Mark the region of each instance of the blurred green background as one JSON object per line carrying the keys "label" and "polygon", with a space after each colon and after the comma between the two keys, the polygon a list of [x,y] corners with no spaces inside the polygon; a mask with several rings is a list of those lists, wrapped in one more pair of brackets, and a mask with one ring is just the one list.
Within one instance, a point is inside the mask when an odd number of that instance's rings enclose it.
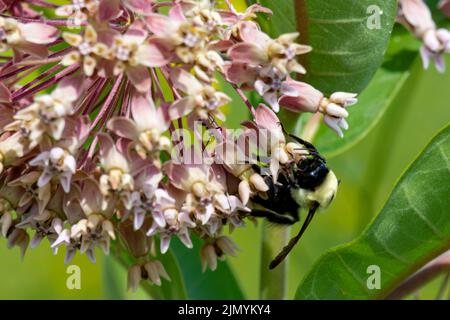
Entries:
{"label": "blurred green background", "polygon": [[[337,198],[331,208],[317,217],[297,248],[290,257],[289,266],[289,290],[288,297],[292,297],[301,278],[321,254],[330,247],[349,241],[359,234],[381,208],[398,178],[438,130],[448,123],[450,116],[450,72],[439,74],[434,70],[423,71],[418,58],[412,69],[409,79],[374,130],[362,141],[344,153],[328,160],[330,165],[342,181]],[[126,272],[110,258],[103,258],[99,252],[97,264],[91,264],[85,256],[77,256],[72,263],[81,267],[81,290],[68,290],[66,286],[67,275],[62,252],[54,257],[47,242],[42,243],[37,249],[29,250],[22,262],[18,249],[8,250],[4,239],[0,239],[0,299],[74,299],[147,298],[142,292],[132,294],[126,291]],[[227,259],[240,283],[247,299],[258,299],[261,223],[258,228],[250,224],[246,228],[237,230],[231,235],[240,247],[239,257]],[[244,107],[238,103],[239,112],[228,110],[231,124],[236,125],[246,114]],[[439,278],[422,292],[422,298],[434,298]],[[106,277],[117,272],[115,280]],[[119,290],[113,290],[113,286],[119,286]],[[124,292],[119,296],[112,292]],[[446,58],[449,66],[450,59]]]}

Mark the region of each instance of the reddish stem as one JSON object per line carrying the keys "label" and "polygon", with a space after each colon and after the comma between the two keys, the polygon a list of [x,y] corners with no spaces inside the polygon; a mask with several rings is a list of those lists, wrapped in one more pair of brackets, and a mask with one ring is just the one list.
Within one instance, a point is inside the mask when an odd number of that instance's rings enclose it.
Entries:
{"label": "reddish stem", "polygon": [[48,79],[25,92],[22,92],[16,95],[12,94],[12,99],[13,101],[17,101],[24,98],[36,93],[56,83],[61,79],[74,73],[79,69],[79,65],[78,64],[74,64]]}
{"label": "reddish stem", "polygon": [[99,112],[95,119],[91,125],[90,130],[93,130],[100,122],[111,106],[113,102],[120,87],[123,78],[123,74],[120,74],[116,81],[115,82],[103,106]]}
{"label": "reddish stem", "polygon": [[244,102],[249,110],[252,114],[253,118],[254,116],[255,118],[256,112],[253,106],[247,98],[241,89],[239,88],[234,84],[232,84],[233,87]]}

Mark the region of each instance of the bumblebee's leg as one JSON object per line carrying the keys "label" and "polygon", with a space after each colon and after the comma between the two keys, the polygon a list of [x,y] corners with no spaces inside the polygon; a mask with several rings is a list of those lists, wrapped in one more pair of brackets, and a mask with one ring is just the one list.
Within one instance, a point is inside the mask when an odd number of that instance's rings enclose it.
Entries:
{"label": "bumblebee's leg", "polygon": [[259,210],[252,210],[251,215],[257,217],[261,217],[265,218],[269,221],[277,224],[290,225],[294,224],[298,221],[298,217],[294,217],[290,215],[282,215],[271,211]]}

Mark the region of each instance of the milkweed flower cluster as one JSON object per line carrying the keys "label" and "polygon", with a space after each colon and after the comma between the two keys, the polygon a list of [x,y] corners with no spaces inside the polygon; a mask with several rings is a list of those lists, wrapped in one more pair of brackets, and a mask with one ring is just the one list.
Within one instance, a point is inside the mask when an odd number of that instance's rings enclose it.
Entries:
{"label": "milkweed flower cluster", "polygon": [[[3,1],[0,6],[0,148],[0,231],[10,246],[20,246],[23,255],[29,246],[34,248],[46,238],[55,253],[65,247],[67,264],[77,252],[84,253],[94,262],[97,247],[108,255],[112,243],[126,252],[136,261],[129,269],[129,284],[134,290],[142,279],[160,285],[161,278],[170,279],[162,264],[155,256],[166,253],[174,236],[190,249],[193,235],[205,242],[200,251],[203,268],[216,269],[217,260],[236,253],[237,247],[224,233],[224,227],[235,228],[244,226],[252,209],[251,197],[269,191],[265,181],[251,166],[261,159],[237,163],[231,155],[236,151],[248,160],[254,154],[240,144],[256,134],[260,137],[257,148],[265,145],[268,170],[276,181],[279,169],[291,162],[307,155],[300,144],[287,143],[276,114],[281,107],[297,112],[323,113],[326,124],[340,135],[347,127],[348,107],[356,102],[356,94],[338,92],[326,98],[317,88],[291,78],[306,71],[295,58],[310,51],[310,47],[296,43],[299,33],[284,34],[274,40],[262,31],[254,20],[257,14],[271,14],[269,10],[259,5],[254,5],[239,13],[230,5],[218,9],[209,1],[184,1],[162,2],[127,0],[76,0],[60,6],[44,1]],[[223,123],[225,116],[221,108],[232,100],[217,84],[219,78],[227,80],[243,99],[254,117],[254,121],[247,121],[239,135],[232,135]],[[196,121],[214,132],[215,144],[197,147],[187,139],[191,133],[197,138]],[[255,90],[266,103],[255,108],[246,98],[244,92]],[[181,155],[182,161],[176,161],[174,154]]]}
{"label": "milkweed flower cluster", "polygon": [[[438,28],[432,18],[431,12],[426,3],[422,0],[400,0],[399,5],[398,20],[410,30],[417,38],[423,42],[420,52],[424,68],[428,69],[431,61],[435,61],[436,69],[440,72],[445,72],[445,62],[443,56],[446,53],[450,53],[450,31],[444,28]],[[440,2],[439,7],[445,14],[450,15],[450,1],[444,0]]]}

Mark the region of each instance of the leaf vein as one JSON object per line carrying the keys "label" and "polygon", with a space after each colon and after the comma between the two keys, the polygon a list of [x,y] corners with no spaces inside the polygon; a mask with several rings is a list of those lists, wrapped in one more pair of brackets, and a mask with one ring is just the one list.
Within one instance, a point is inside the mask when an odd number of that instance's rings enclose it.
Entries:
{"label": "leaf vein", "polygon": [[367,17],[362,17],[364,18],[357,18],[337,19],[330,19],[310,18],[309,20],[310,22],[320,24],[341,24],[356,23],[360,23],[367,20]]}
{"label": "leaf vein", "polygon": [[425,223],[433,232],[436,236],[442,239],[446,239],[447,237],[424,215],[421,212],[413,203],[411,196],[409,193],[409,189],[407,187],[407,183],[400,188],[402,189],[406,200],[413,213],[417,215],[421,220],[425,222]]}
{"label": "leaf vein", "polygon": [[351,274],[351,276],[357,280],[364,289],[366,292],[368,289],[364,280],[356,273],[352,270],[352,269],[345,261],[339,253],[340,252],[335,251],[335,253],[338,258],[347,271],[347,272]]}

